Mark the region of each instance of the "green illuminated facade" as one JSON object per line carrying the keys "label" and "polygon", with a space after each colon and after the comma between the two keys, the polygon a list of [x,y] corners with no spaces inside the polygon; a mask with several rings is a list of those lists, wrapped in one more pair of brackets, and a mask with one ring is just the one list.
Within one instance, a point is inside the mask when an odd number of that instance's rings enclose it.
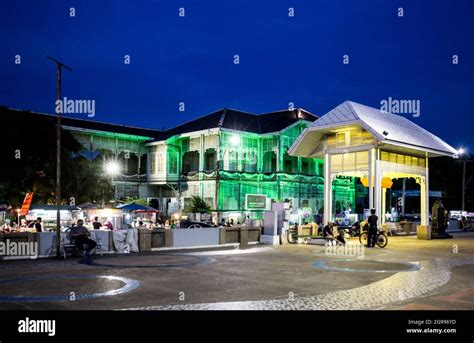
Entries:
{"label": "green illuminated facade", "polygon": [[119,175],[114,175],[111,179],[115,194],[115,199],[123,199],[127,197],[142,197],[146,196],[147,189],[146,180],[146,159],[147,149],[145,144],[152,138],[150,136],[131,134],[126,134],[112,131],[115,127],[108,128],[110,131],[91,129],[78,127],[78,123],[83,124],[79,121],[73,121],[69,118],[65,118],[67,123],[62,127],[69,130],[83,147],[82,155],[89,159],[100,159],[104,161],[104,165],[108,161],[117,161],[121,168]]}
{"label": "green illuminated facade", "polygon": [[[98,158],[117,161],[121,167],[121,173],[112,179],[117,200],[132,197],[151,199],[164,215],[186,212],[193,196],[197,195],[204,199],[214,211],[214,220],[231,214],[249,215],[253,218],[262,218],[264,211],[246,209],[246,195],[263,195],[274,201],[291,201],[295,211],[300,208],[310,208],[313,214],[322,211],[323,203],[324,168],[322,159],[295,157],[287,154],[288,149],[301,134],[317,117],[301,109],[295,109],[258,115],[232,110],[221,110],[167,131],[150,130],[107,124],[68,119],[63,128],[70,130],[84,148],[83,154],[91,159]],[[357,197],[363,197],[363,190],[357,192],[354,177],[338,177],[333,182],[333,207],[337,212],[349,208],[354,209]]]}
{"label": "green illuminated facade", "polygon": [[[323,160],[319,159],[295,157],[287,154],[288,149],[302,132],[313,121],[300,119],[279,131],[261,134],[220,127],[174,135],[165,140],[148,144],[148,173],[149,196],[157,198],[162,206],[161,210],[170,215],[179,211],[185,211],[194,195],[200,196],[222,217],[229,213],[236,212],[260,219],[263,215],[263,211],[250,211],[245,208],[246,194],[259,194],[275,201],[290,200],[295,209],[304,207],[312,209],[313,214],[322,209],[323,203]],[[336,178],[333,183],[335,208],[339,206],[341,210],[355,206],[355,185],[354,178]]]}

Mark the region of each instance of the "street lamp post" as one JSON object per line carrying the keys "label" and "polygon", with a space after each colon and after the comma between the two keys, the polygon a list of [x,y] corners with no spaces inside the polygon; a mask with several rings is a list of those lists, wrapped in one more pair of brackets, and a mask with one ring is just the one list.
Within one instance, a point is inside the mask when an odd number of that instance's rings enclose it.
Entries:
{"label": "street lamp post", "polygon": [[465,209],[465,191],[466,187],[465,183],[466,167],[466,160],[464,157],[463,162],[463,169],[462,186],[462,203],[461,210],[464,211]]}
{"label": "street lamp post", "polygon": [[[61,231],[60,218],[61,185],[61,112],[60,107],[56,106],[58,108],[57,112],[56,135],[56,158],[56,201],[57,212],[56,221],[56,257],[59,258],[61,257],[60,246],[60,235]],[[61,102],[61,97],[62,67],[72,72],[72,69],[59,61],[50,56],[46,57],[57,64],[57,100]]]}
{"label": "street lamp post", "polygon": [[105,173],[111,176],[111,182],[112,188],[114,192],[114,196],[113,202],[114,200],[114,205],[115,207],[116,195],[116,191],[113,185],[113,179],[115,175],[119,175],[120,173],[121,168],[119,162],[115,160],[111,160],[113,161],[106,161],[104,165],[104,167]]}

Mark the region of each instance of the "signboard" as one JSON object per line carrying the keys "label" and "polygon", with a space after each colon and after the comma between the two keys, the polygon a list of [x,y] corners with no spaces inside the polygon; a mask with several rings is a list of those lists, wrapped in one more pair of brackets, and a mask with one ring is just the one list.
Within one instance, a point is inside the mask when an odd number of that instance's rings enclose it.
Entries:
{"label": "signboard", "polygon": [[[419,197],[420,195],[420,190],[405,190],[405,197]],[[442,191],[429,191],[429,196],[432,197],[438,198],[442,198]],[[403,193],[403,191],[401,190],[394,190],[393,192],[392,190],[392,195],[401,197]]]}
{"label": "signboard", "polygon": [[[36,220],[36,218],[41,217],[43,221],[56,221],[57,217],[57,211],[56,210],[34,209],[35,210],[30,210],[26,216],[27,221],[28,220]],[[72,216],[72,212],[71,212],[67,210],[60,210],[60,215],[61,221],[70,221],[73,219]]]}
{"label": "signboard", "polygon": [[265,210],[266,208],[267,199],[266,195],[254,194],[246,194],[245,204],[245,208],[248,210]]}

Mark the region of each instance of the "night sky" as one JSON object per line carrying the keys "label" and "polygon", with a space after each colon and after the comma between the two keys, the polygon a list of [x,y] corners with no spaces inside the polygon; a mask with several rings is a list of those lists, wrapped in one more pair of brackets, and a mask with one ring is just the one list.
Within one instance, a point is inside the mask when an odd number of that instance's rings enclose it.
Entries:
{"label": "night sky", "polygon": [[[74,72],[63,72],[63,96],[74,99],[92,99],[96,101],[96,120],[158,129],[167,128],[225,107],[260,113],[287,108],[289,101],[317,115],[322,115],[346,99],[377,107],[384,98],[421,100],[421,115],[417,118],[407,115],[412,120],[441,137],[456,148],[463,145],[474,151],[473,118],[474,75],[473,70],[474,1],[470,0],[393,0],[257,1],[100,1],[41,1],[5,0],[0,3],[0,104],[8,107],[54,113],[55,87],[55,65],[45,57],[49,54],[69,65]],[[185,102],[185,112],[179,112],[179,102]],[[398,7],[403,7],[404,17],[398,17]],[[179,8],[185,8],[185,17],[179,17]],[[15,64],[15,55],[21,55],[21,64]],[[343,55],[349,55],[349,64],[343,64]],[[458,55],[460,64],[453,64],[453,55]],[[124,58],[128,53],[131,63],[125,65]],[[239,55],[240,64],[234,64],[234,55]],[[75,17],[70,17],[70,7],[75,8]],[[294,8],[294,17],[289,17],[289,7]],[[74,116],[87,119],[85,114]]]}

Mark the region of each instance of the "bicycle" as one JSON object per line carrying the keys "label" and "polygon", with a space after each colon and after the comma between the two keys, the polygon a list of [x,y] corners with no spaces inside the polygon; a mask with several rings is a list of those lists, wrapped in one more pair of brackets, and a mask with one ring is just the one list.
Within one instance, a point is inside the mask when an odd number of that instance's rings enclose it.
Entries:
{"label": "bicycle", "polygon": [[[376,244],[381,248],[382,248],[386,247],[388,243],[388,239],[387,235],[383,232],[379,230],[377,230],[376,239]],[[359,240],[362,245],[367,246],[368,236],[368,231],[361,233],[360,237],[359,235]]]}

